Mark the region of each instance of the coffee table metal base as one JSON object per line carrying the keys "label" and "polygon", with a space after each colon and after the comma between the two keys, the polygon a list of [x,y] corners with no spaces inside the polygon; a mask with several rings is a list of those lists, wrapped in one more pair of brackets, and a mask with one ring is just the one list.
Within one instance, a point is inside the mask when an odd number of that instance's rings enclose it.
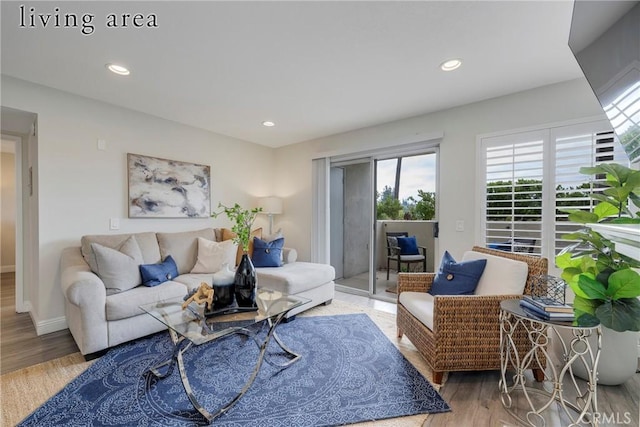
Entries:
{"label": "coffee table metal base", "polygon": [[[183,354],[191,347],[193,343],[180,336],[174,330],[168,329],[174,346],[174,350],[171,358],[149,369],[148,372],[160,379],[170,376],[177,362],[182,384],[189,399],[194,408],[210,422],[226,412],[238,402],[249,389],[255,380],[264,360],[275,367],[286,368],[300,359],[300,355],[294,352],[285,345],[276,333],[276,328],[284,318],[287,313],[282,313],[274,318],[268,318],[266,323],[270,326],[266,336],[262,341],[258,336],[259,331],[253,331],[243,328],[234,332],[246,335],[252,338],[260,350],[255,367],[250,377],[238,394],[220,409],[213,414],[208,411],[198,402],[189,382],[183,360]],[[276,363],[265,357],[267,348],[272,336],[278,345],[288,356],[291,359],[282,364]],[[159,371],[162,367],[167,367],[164,372]]]}

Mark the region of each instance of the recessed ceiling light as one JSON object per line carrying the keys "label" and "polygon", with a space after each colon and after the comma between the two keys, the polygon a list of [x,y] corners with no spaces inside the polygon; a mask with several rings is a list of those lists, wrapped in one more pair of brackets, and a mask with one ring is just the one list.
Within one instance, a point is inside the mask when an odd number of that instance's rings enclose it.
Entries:
{"label": "recessed ceiling light", "polygon": [[116,74],[125,76],[130,74],[130,71],[125,67],[121,65],[113,64],[106,64],[106,67],[111,71]]}
{"label": "recessed ceiling light", "polygon": [[462,63],[463,62],[459,59],[451,59],[444,62],[440,65],[440,68],[444,71],[451,71],[456,69],[460,67]]}
{"label": "recessed ceiling light", "polygon": [[264,121],[263,120],[262,125],[267,127],[271,127],[275,126],[275,123],[271,121]]}

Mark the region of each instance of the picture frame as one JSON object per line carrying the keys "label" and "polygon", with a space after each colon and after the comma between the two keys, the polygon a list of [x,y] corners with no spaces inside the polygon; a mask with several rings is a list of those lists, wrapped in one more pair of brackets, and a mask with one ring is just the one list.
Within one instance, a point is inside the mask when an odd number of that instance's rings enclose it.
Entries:
{"label": "picture frame", "polygon": [[210,198],[210,166],[181,161],[128,153],[127,158],[128,182],[128,218],[201,218],[210,217],[211,213]]}

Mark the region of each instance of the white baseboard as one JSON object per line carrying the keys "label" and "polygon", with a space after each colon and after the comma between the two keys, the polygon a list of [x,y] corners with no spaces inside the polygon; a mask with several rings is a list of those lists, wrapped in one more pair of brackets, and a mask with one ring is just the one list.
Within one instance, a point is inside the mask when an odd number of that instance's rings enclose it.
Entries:
{"label": "white baseboard", "polygon": [[4,273],[15,272],[16,270],[16,266],[14,265],[8,265],[4,266],[0,266],[0,273]]}
{"label": "white baseboard", "polygon": [[61,317],[43,320],[39,320],[34,310],[30,310],[29,312],[36,330],[36,333],[38,336],[62,330],[69,328],[68,327],[65,316]]}

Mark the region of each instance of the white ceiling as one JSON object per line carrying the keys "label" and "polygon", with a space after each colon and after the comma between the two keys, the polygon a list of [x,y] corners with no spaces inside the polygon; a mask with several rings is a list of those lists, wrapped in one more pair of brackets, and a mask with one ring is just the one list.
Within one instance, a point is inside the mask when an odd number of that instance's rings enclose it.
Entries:
{"label": "white ceiling", "polygon": [[[573,1],[338,2],[334,1],[262,2],[197,2],[167,1],[127,2],[1,2],[1,70],[4,74],[255,143],[276,147],[440,110],[575,78],[582,75],[567,45]],[[80,28],[20,28],[19,6],[35,7],[35,13],[51,13],[56,6],[61,13],[94,14],[92,35],[83,35]],[[108,13],[155,13],[159,28],[105,28]],[[460,69],[446,74],[438,68],[441,62],[457,56],[465,61]],[[123,78],[107,71],[104,64],[111,62],[125,64],[133,73]],[[269,129],[260,124],[267,119],[277,123]]]}

